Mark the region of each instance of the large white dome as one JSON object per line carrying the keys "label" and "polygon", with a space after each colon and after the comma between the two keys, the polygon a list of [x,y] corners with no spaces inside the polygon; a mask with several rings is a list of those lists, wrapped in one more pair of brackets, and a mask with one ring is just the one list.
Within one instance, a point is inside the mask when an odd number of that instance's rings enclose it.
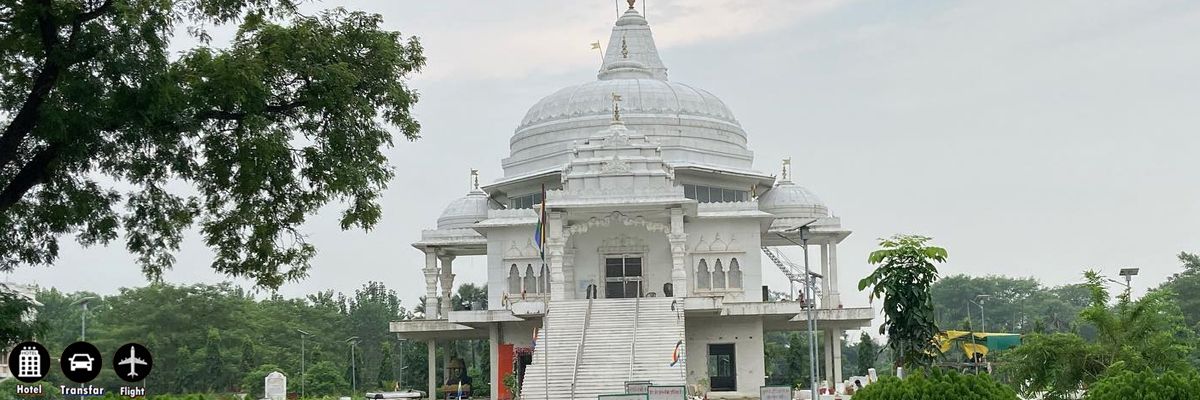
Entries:
{"label": "large white dome", "polygon": [[646,19],[631,8],[619,19],[614,27],[597,80],[564,88],[543,98],[529,109],[510,141],[511,156],[503,160],[505,175],[511,177],[560,168],[568,161],[572,145],[607,127],[612,119],[613,93],[622,96],[619,104],[622,122],[661,145],[664,161],[676,164],[694,164],[745,170],[751,168],[752,156],[746,145],[746,134],[728,107],[715,95],[692,86],[667,80],[666,69],[659,57]]}

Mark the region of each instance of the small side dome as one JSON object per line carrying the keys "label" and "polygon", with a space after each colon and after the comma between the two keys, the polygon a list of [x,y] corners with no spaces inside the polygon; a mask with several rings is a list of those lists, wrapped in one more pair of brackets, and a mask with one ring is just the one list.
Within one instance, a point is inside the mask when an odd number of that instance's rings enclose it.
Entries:
{"label": "small side dome", "polygon": [[788,180],[784,180],[761,196],[758,200],[760,210],[772,214],[778,218],[823,218],[829,216],[829,211],[826,205],[813,193],[807,189]]}
{"label": "small side dome", "polygon": [[451,202],[444,210],[437,220],[437,227],[439,230],[448,229],[456,229],[469,228],[474,224],[487,218],[489,210],[493,208],[487,194],[480,190],[476,189],[470,192],[465,196]]}

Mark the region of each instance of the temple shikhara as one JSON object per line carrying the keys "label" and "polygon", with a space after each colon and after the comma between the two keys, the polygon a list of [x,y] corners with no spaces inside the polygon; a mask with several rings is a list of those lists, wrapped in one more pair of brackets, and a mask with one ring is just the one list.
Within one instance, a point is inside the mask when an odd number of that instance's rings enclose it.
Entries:
{"label": "temple shikhara", "polygon": [[[513,133],[508,156],[501,160],[504,176],[485,185],[474,184],[465,196],[453,201],[413,246],[424,253],[425,319],[393,322],[390,329],[403,339],[428,343],[429,393],[460,376],[461,362],[436,359],[434,349],[460,339],[489,339],[491,399],[511,398],[504,377],[516,376],[524,399],[595,398],[599,395],[625,392],[625,382],[648,381],[654,385],[708,387],[710,398],[757,398],[766,380],[763,337],[767,331],[806,331],[811,317],[823,342],[821,380],[841,382],[841,338],[844,331],[869,327],[872,309],[843,307],[838,290],[837,245],[851,233],[814,194],[798,184],[807,170],[794,177],[786,160],[778,175],[755,171],[747,133],[720,98],[695,86],[672,81],[655,45],[648,22],[632,5],[615,21],[596,80],[561,89],[532,105]],[[455,258],[486,255],[488,298],[486,309],[452,311],[450,299],[455,285]],[[783,246],[807,247],[812,273],[806,276],[801,262],[791,262],[777,249]],[[768,299],[767,287],[786,293],[793,284],[798,295],[791,299]],[[438,362],[443,363],[442,379],[436,379]],[[806,296],[805,281],[815,290]]]}

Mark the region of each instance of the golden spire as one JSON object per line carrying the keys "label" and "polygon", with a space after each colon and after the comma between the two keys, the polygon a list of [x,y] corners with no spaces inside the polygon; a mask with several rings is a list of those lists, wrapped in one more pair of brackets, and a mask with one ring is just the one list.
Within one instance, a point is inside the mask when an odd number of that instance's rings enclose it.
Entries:
{"label": "golden spire", "polygon": [[472,186],[473,190],[479,190],[479,170],[477,169],[472,168],[471,170],[470,168],[470,173],[472,182]]}
{"label": "golden spire", "polygon": [[613,104],[613,122],[620,122],[620,111],[619,104],[622,100],[622,96],[612,91],[611,96]]}
{"label": "golden spire", "polygon": [[636,1],[637,0],[627,0],[628,6],[629,4],[629,9],[634,9],[634,5]]}

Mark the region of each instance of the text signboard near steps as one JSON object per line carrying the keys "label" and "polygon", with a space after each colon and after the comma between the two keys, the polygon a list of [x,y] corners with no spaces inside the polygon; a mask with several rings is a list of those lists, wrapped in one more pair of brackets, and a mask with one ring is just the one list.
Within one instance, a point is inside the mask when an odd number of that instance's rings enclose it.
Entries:
{"label": "text signboard near steps", "polygon": [[685,386],[660,386],[652,385],[648,387],[647,396],[648,394],[648,400],[682,400],[686,399],[686,390]]}

